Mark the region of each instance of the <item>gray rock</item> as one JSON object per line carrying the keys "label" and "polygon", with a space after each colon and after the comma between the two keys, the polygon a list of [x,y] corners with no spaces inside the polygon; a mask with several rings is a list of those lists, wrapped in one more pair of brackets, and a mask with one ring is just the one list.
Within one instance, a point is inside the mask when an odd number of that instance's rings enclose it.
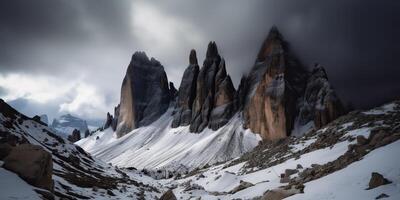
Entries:
{"label": "gray rock", "polygon": [[316,127],[319,128],[325,125],[331,121],[335,119],[344,113],[344,108],[340,100],[333,89],[328,80],[328,77],[324,68],[317,63],[311,73],[311,75],[308,79],[306,89],[301,102],[299,106],[299,122],[302,126],[310,121],[314,121]]}
{"label": "gray rock", "polygon": [[12,148],[12,149],[8,156],[4,160],[4,168],[13,172],[17,174],[31,185],[51,191],[53,191],[52,168],[52,157],[50,153],[46,151],[41,147],[37,145],[27,144],[22,144]]}
{"label": "gray rock", "polygon": [[168,107],[170,102],[170,92],[167,77],[163,67],[160,62],[153,58],[149,59],[144,52],[135,52],[129,65],[124,79],[122,84],[121,93],[121,100],[119,108],[118,123],[116,128],[117,136],[120,137],[134,129],[139,127],[148,125],[158,119],[163,114],[164,114]]}
{"label": "gray rock", "polygon": [[197,63],[196,50],[191,50],[189,58],[189,65],[184,72],[178,93],[178,97],[176,105],[174,112],[173,117],[172,127],[175,128],[179,126],[186,126],[190,124],[192,117],[192,108],[193,102],[196,96],[196,87],[197,77],[199,73],[199,67]]}
{"label": "gray rock", "polygon": [[370,182],[369,180],[369,185],[368,190],[371,189],[373,189],[382,185],[390,184],[392,182],[390,181],[385,178],[380,174],[376,172],[372,172]]}
{"label": "gray rock", "polygon": [[169,190],[161,196],[159,200],[177,200],[177,199],[172,190]]}

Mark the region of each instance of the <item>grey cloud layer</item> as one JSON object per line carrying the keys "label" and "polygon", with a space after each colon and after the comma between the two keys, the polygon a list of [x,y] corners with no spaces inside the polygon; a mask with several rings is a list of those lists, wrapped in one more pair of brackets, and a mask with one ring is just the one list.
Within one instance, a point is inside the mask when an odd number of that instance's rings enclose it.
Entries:
{"label": "grey cloud layer", "polygon": [[[237,85],[241,75],[249,70],[254,61],[257,51],[271,26],[276,24],[306,66],[310,66],[317,61],[326,67],[332,83],[345,101],[352,101],[356,106],[365,107],[380,103],[391,98],[400,97],[400,81],[397,77],[400,72],[398,56],[400,52],[400,30],[399,1],[331,0],[333,1],[307,0],[302,1],[294,0],[268,1],[264,0],[246,1],[186,1],[182,0],[164,1],[141,1],[166,16],[177,19],[176,23],[188,24],[202,37],[199,44],[185,41],[177,42],[169,47],[161,47],[156,43],[143,44],[140,40],[140,32],[132,30],[132,21],[135,16],[134,9],[136,1],[110,1],[104,0],[70,1],[66,0],[10,1],[0,1],[0,73],[40,73],[72,79],[78,74],[86,77],[85,81],[98,86],[111,102],[118,102],[120,85],[131,54],[137,50],[145,50],[162,62],[171,80],[179,86],[181,76],[188,62],[189,49],[196,48],[201,63],[209,40],[216,41],[222,54],[226,60],[228,71]],[[180,38],[184,33],[176,31]]]}

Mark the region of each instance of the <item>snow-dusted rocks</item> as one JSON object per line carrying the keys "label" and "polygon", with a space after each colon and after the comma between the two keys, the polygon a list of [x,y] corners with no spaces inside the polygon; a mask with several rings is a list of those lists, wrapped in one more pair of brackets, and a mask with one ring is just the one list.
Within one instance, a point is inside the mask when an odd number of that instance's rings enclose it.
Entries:
{"label": "snow-dusted rocks", "polygon": [[121,97],[119,109],[119,115],[114,115],[118,120],[116,131],[119,138],[134,129],[139,127],[148,125],[158,119],[168,108],[170,101],[170,93],[167,76],[160,62],[153,58],[149,59],[144,52],[135,52],[133,55],[121,87]]}

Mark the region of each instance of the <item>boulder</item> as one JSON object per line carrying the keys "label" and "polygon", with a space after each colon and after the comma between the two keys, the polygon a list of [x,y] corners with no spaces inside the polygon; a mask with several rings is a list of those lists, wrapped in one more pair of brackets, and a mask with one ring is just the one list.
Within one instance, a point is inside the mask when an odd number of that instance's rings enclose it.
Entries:
{"label": "boulder", "polygon": [[367,188],[368,190],[371,189],[378,187],[382,185],[390,184],[392,182],[390,181],[385,178],[380,174],[376,172],[372,172],[370,181],[369,182],[369,187]]}
{"label": "boulder", "polygon": [[159,200],[177,200],[177,199],[172,190],[169,190],[163,194],[160,198]]}
{"label": "boulder", "polygon": [[160,62],[153,58],[149,59],[144,52],[135,52],[133,55],[121,87],[121,96],[119,110],[118,121],[116,129],[117,136],[120,137],[126,134],[132,130],[139,127],[148,125],[155,121],[163,114],[164,114],[168,107],[170,102],[170,91],[167,76]]}
{"label": "boulder", "polygon": [[298,193],[300,193],[300,191],[296,189],[290,189],[288,190],[282,189],[278,188],[280,189],[269,190],[265,193],[261,199],[262,200],[281,200],[288,197]]}
{"label": "boulder", "polygon": [[294,174],[299,172],[299,170],[295,169],[286,169],[285,172],[285,176],[289,177],[290,176]]}
{"label": "boulder", "polygon": [[233,189],[228,193],[233,194],[237,192],[253,186],[255,185],[249,182],[243,181],[241,180],[239,185]]}
{"label": "boulder", "polygon": [[44,150],[41,146],[29,144],[21,144],[21,145],[14,147],[9,154],[4,160],[4,168],[17,174],[23,179],[31,185],[51,191],[53,191],[52,169],[53,169],[52,157],[50,153]]}

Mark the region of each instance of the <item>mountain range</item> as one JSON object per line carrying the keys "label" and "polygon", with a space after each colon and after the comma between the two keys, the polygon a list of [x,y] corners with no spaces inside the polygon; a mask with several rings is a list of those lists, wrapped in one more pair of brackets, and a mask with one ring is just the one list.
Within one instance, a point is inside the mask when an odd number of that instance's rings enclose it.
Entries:
{"label": "mountain range", "polygon": [[[226,63],[215,42],[208,43],[203,64],[199,65],[196,50],[189,51],[188,65],[184,72],[178,89],[170,82],[161,62],[143,52],[134,52],[122,83],[119,104],[114,107],[113,114],[108,113],[103,127],[78,141],[61,137],[56,134],[57,127],[71,127],[87,129],[87,124],[68,115],[48,126],[38,117],[30,118],[20,113],[3,101],[0,102],[0,175],[5,178],[0,181],[1,198],[32,199],[240,199],[361,199],[400,198],[399,186],[400,165],[397,156],[400,151],[400,102],[396,101],[365,111],[351,111],[345,107],[329,81],[327,73],[322,65],[317,63],[311,67],[304,66],[276,27],[272,27],[247,74],[241,78],[239,86],[235,88],[227,69]],[[6,187],[12,181],[18,189]]]}

